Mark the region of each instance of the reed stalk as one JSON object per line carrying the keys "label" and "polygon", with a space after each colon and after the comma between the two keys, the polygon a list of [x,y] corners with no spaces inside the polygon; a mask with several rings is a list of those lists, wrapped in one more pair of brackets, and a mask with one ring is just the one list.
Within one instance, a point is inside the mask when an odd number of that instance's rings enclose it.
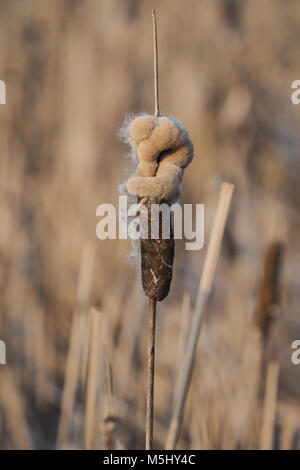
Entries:
{"label": "reed stalk", "polygon": [[177,382],[174,400],[173,412],[166,443],[166,449],[174,449],[178,440],[182,423],[185,404],[191,381],[196,355],[197,346],[206,308],[207,302],[211,289],[219,256],[226,222],[232,197],[234,187],[232,184],[222,183],[217,210],[205,259],[197,296],[196,304],[189,332],[182,365]]}
{"label": "reed stalk", "polygon": [[101,313],[95,309],[92,310],[91,333],[91,341],[90,345],[88,369],[87,380],[86,410],[85,417],[85,422],[84,445],[86,450],[94,450],[96,443],[97,410],[97,399],[99,384],[100,358],[101,338],[102,321],[103,317]]}

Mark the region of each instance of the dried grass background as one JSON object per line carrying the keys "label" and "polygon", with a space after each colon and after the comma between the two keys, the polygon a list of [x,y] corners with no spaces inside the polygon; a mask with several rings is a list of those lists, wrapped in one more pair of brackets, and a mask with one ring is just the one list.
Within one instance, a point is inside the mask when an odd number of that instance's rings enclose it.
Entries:
{"label": "dried grass background", "polygon": [[[7,344],[7,366],[0,366],[0,448],[9,449],[56,447],[72,322],[77,315],[80,319],[79,336],[73,335],[73,351],[69,359],[70,374],[75,380],[74,403],[61,448],[83,448],[84,438],[94,440],[92,447],[106,447],[108,414],[115,416],[115,447],[141,449],[144,443],[145,375],[147,317],[140,282],[127,260],[130,247],[126,241],[96,240],[96,206],[102,202],[118,203],[117,187],[125,178],[129,163],[123,157],[127,150],[115,135],[127,113],[153,111],[153,76],[151,7],[155,7],[158,15],[160,92],[161,112],[180,118],[189,131],[197,156],[186,172],[183,187],[185,203],[205,203],[206,239],[210,229],[222,178],[236,183],[233,206],[208,312],[199,345],[197,362],[187,405],[180,447],[200,449],[259,448],[261,349],[253,323],[264,253],[272,241],[283,240],[286,246],[282,277],[282,313],[272,327],[269,355],[281,363],[273,448],[300,448],[300,368],[291,364],[291,341],[300,338],[299,305],[300,295],[299,272],[300,191],[299,133],[300,109],[291,103],[291,82],[299,78],[300,4],[297,0],[187,0],[142,1],[92,0],[0,0],[0,79],[7,83],[7,105],[0,105],[0,336]],[[182,243],[177,243],[173,283],[168,299],[158,307],[154,434],[156,447],[164,448],[175,381],[205,252],[186,252]],[[91,376],[91,363],[87,364],[95,308],[101,316],[99,342],[92,370],[99,371]],[[95,422],[90,424],[86,413],[87,381],[96,392]],[[111,365],[114,387],[109,387],[104,363]]]}

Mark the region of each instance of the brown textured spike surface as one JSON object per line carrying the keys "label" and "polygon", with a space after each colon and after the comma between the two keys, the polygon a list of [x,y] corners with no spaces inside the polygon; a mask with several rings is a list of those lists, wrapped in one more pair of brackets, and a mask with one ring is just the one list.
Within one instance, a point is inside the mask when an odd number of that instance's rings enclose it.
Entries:
{"label": "brown textured spike surface", "polygon": [[141,238],[141,265],[142,283],[145,294],[150,298],[157,301],[162,301],[168,295],[172,278],[174,254],[174,238],[172,224],[170,221],[170,236],[166,239],[162,239],[162,214],[160,214],[159,223],[158,238],[151,238],[151,205],[158,202],[152,199],[147,198],[142,201],[143,206],[147,211],[141,210],[140,216],[141,230],[144,234],[148,227],[148,238]]}

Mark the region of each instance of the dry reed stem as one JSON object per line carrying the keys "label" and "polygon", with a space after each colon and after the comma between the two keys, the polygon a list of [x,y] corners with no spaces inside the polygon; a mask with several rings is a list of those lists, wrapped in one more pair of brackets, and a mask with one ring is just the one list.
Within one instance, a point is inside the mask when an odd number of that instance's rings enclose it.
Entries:
{"label": "dry reed stem", "polygon": [[299,444],[298,433],[300,418],[300,409],[299,405],[292,401],[281,400],[280,402],[278,399],[277,406],[278,419],[281,425],[280,446],[280,450],[290,450],[299,449]]}
{"label": "dry reed stem", "polygon": [[86,316],[89,306],[91,288],[93,275],[95,254],[95,249],[93,245],[89,243],[85,243],[82,253],[77,288],[77,303],[79,316],[81,324],[80,325],[80,345],[79,343],[81,357],[80,366],[80,378],[81,384],[84,388],[86,381],[87,367],[89,343],[90,322],[90,310],[89,312],[88,325],[86,321]]}
{"label": "dry reed stem", "polygon": [[[123,319],[122,317],[123,326],[127,325],[122,337],[122,343],[119,344],[122,349],[122,353],[119,357],[114,349],[113,352],[114,354],[112,358],[113,363],[121,364],[119,374],[118,372],[119,383],[122,384],[122,389],[129,400],[132,400],[132,393],[135,393],[135,375],[137,372],[135,365],[136,353],[140,338],[140,335],[147,315],[145,311],[146,303],[146,298],[141,292],[140,279],[137,277],[130,295],[123,310]],[[137,315],[133,324],[125,320],[132,317],[132,305],[134,304],[137,311]]]}
{"label": "dry reed stem", "polygon": [[214,277],[217,263],[219,257],[223,235],[228,214],[232,196],[234,188],[234,184],[222,183],[221,188],[218,205],[213,225],[206,255],[204,263],[200,285],[200,290],[208,293],[210,292]]}
{"label": "dry reed stem", "polygon": [[37,403],[41,404],[45,395],[48,391],[45,383],[46,381],[45,375],[46,371],[46,363],[45,359],[46,357],[45,350],[47,338],[45,336],[45,316],[42,310],[39,315],[33,314],[34,323],[31,327],[34,332],[33,336],[35,365],[36,370],[35,377],[35,387],[34,387]]}
{"label": "dry reed stem", "polygon": [[[77,298],[77,309],[74,313],[71,328],[69,348],[66,365],[65,380],[62,399],[62,408],[59,422],[56,447],[61,448],[65,443],[68,437],[68,431],[75,399],[76,390],[81,371],[81,378],[83,385],[85,382],[88,351],[90,324],[86,325],[86,311],[88,307],[93,269],[94,251],[93,246],[85,243],[82,253],[76,292]],[[90,311],[88,317],[90,319]]]}
{"label": "dry reed stem", "polygon": [[80,321],[79,327],[80,329],[81,342],[80,346],[81,350],[80,373],[80,378],[81,384],[84,388],[86,386],[87,376],[88,362],[89,352],[89,348],[90,338],[92,329],[93,307],[88,310],[87,321],[85,315],[80,315],[79,319]]}
{"label": "dry reed stem", "polygon": [[44,398],[51,399],[50,387],[47,387],[46,379],[48,366],[46,359],[45,349],[49,345],[48,338],[45,337],[45,329],[44,325],[45,321],[45,316],[42,310],[38,312],[29,306],[24,313],[25,356],[29,366],[34,368],[34,379],[35,383],[34,390],[35,396],[37,403],[41,404]]}
{"label": "dry reed stem", "polygon": [[103,316],[100,312],[93,308],[92,312],[91,331],[91,335],[88,370],[87,383],[86,408],[85,417],[85,431],[84,435],[85,447],[86,450],[91,450],[95,448],[96,440],[97,410],[97,398],[99,381],[100,363],[101,333],[101,331]]}
{"label": "dry reed stem", "polygon": [[226,222],[233,193],[234,185],[226,183],[222,183],[217,210],[204,263],[201,280],[199,286],[196,303],[182,365],[178,379],[175,392],[173,413],[166,443],[166,449],[174,449],[178,439],[182,422],[186,399],[191,381],[197,346],[205,311],[207,301],[212,285],[219,256]]}
{"label": "dry reed stem", "polygon": [[182,356],[183,356],[187,340],[187,336],[188,336],[191,307],[191,298],[190,294],[185,293],[183,297],[180,316],[181,321],[180,322],[180,326],[178,342],[178,365],[177,369],[179,373],[180,367],[180,361]]}
{"label": "dry reed stem", "polygon": [[273,360],[269,362],[267,367],[267,371],[264,400],[261,431],[260,438],[260,450],[272,450],[273,446],[274,429],[276,414],[277,395],[279,372],[279,366],[278,362]]}
{"label": "dry reed stem", "polygon": [[6,423],[8,431],[14,442],[14,447],[21,450],[30,450],[35,448],[30,434],[27,425],[25,405],[22,395],[15,382],[12,372],[7,368],[1,370],[1,377],[0,400],[3,404],[3,408],[5,415]]}
{"label": "dry reed stem", "polygon": [[61,448],[65,443],[68,437],[68,433],[74,402],[79,373],[80,361],[80,350],[79,346],[80,340],[80,335],[79,320],[77,312],[74,312],[72,324],[71,328],[69,348],[67,359],[65,376],[65,380],[62,399],[61,411],[58,429],[58,432],[56,444],[56,448]]}
{"label": "dry reed stem", "polygon": [[103,347],[103,364],[104,374],[105,396],[105,411],[103,423],[104,441],[104,450],[114,450],[116,438],[115,437],[116,425],[116,421],[114,408],[113,397],[113,383],[112,370],[110,362]]}
{"label": "dry reed stem", "polygon": [[[118,411],[118,415],[120,419],[120,434],[124,430],[131,435],[138,433],[139,436],[144,435],[145,431],[145,413],[138,407],[134,409],[134,423],[132,417],[132,406],[131,409],[128,405],[128,402],[126,398],[115,393],[114,398],[114,402]],[[154,422],[153,429],[155,429],[155,440],[159,443],[163,443],[165,438],[167,428],[164,423],[154,417],[153,424]],[[187,440],[183,436],[180,441],[182,444],[183,448],[187,448],[188,444]],[[120,449],[123,448],[121,439],[119,442]],[[126,425],[126,429],[122,427],[124,423]],[[129,408],[131,412],[131,416],[129,412]]]}
{"label": "dry reed stem", "polygon": [[293,440],[295,432],[297,428],[297,418],[296,420],[294,416],[285,415],[281,420],[282,423],[281,428],[280,449],[283,450],[291,450],[293,445]]}

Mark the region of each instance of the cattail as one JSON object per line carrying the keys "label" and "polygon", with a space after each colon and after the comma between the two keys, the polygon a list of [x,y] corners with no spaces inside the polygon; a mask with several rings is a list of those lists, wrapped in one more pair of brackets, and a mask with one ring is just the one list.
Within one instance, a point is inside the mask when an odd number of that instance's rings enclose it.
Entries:
{"label": "cattail", "polygon": [[153,416],[154,382],[155,329],[156,313],[156,301],[161,301],[168,295],[172,278],[174,255],[174,239],[172,223],[170,216],[170,205],[177,200],[181,192],[180,186],[185,169],[193,159],[193,145],[186,130],[180,121],[171,117],[161,116],[159,111],[158,88],[158,55],[156,17],[153,9],[154,68],[155,114],[138,116],[126,123],[121,132],[122,137],[130,144],[133,159],[138,161],[137,172],[127,181],[126,190],[129,195],[136,198],[139,203],[140,211],[139,217],[140,227],[140,254],[142,285],[145,293],[149,298],[148,362],[147,387],[146,444],[147,451],[153,448]]}
{"label": "cattail", "polygon": [[150,299],[149,307],[150,317],[148,341],[148,387],[147,414],[151,415],[151,425],[148,420],[146,444],[147,450],[152,448],[153,393],[155,324],[156,310],[155,301],[161,301],[168,295],[172,278],[175,244],[169,206],[180,196],[181,190],[180,185],[184,174],[184,170],[193,158],[193,146],[186,130],[181,123],[173,118],[157,116],[142,115],[136,118],[128,124],[125,130],[126,139],[131,145],[132,151],[139,161],[137,173],[127,181],[127,190],[130,195],[136,197],[140,204],[140,254],[142,285],[145,293]]}
{"label": "cattail", "polygon": [[279,363],[276,352],[273,352],[273,358],[269,359],[268,348],[272,331],[272,328],[276,314],[280,308],[281,286],[281,278],[285,247],[283,242],[279,241],[274,241],[268,245],[263,257],[262,268],[258,294],[258,305],[254,314],[254,323],[260,331],[262,351],[262,360],[261,364],[259,394],[264,397],[261,404],[260,443],[260,449],[265,450],[272,449],[274,436],[274,429],[276,418],[276,410],[279,374]]}
{"label": "cattail", "polygon": [[[140,202],[141,250],[141,261],[142,283],[146,295],[153,300],[162,301],[168,294],[172,277],[174,253],[174,242],[172,225],[169,206],[180,196],[180,186],[183,176],[184,170],[193,158],[193,146],[186,130],[181,123],[173,118],[157,116],[142,115],[136,118],[127,125],[128,142],[131,144],[132,150],[139,161],[137,172],[127,183],[128,193],[138,198]],[[166,237],[163,229],[168,229]],[[153,229],[156,230],[156,236],[153,236]],[[164,206],[165,211],[159,211]],[[170,227],[164,227],[167,222]],[[153,208],[157,209],[155,214]]]}
{"label": "cattail", "polygon": [[266,342],[274,316],[274,311],[279,307],[280,301],[280,279],[284,254],[284,243],[275,241],[269,245],[264,255],[262,272],[258,295],[258,305],[254,315],[254,323],[257,325],[261,332],[263,340]]}

